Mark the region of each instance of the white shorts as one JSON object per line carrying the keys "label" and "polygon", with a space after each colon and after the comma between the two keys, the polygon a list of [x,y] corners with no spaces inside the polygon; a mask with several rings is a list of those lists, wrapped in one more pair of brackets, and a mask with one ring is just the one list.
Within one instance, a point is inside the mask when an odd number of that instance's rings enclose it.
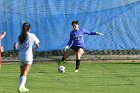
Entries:
{"label": "white shorts", "polygon": [[34,62],[32,61],[19,61],[21,67],[22,66],[25,64],[32,64]]}

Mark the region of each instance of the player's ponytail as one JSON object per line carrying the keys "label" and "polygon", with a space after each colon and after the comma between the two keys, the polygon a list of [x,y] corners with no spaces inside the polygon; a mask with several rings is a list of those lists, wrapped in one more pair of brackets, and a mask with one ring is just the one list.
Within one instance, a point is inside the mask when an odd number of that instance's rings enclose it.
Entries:
{"label": "player's ponytail", "polygon": [[30,29],[30,24],[26,22],[26,24],[25,22],[22,26],[22,31],[19,37],[20,44],[24,43],[24,41],[25,41],[27,37],[27,33]]}

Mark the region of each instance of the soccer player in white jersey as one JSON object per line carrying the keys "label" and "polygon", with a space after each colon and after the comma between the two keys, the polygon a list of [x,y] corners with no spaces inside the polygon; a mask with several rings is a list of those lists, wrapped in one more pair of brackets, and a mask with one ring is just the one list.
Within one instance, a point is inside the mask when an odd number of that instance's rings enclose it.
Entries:
{"label": "soccer player in white jersey", "polygon": [[[39,42],[40,42],[38,38],[32,33],[30,33],[30,27],[31,27],[29,23],[28,24],[27,22],[23,24],[22,27],[22,31],[18,38],[18,40],[14,45],[14,52],[16,52],[17,48],[18,50],[19,48],[18,57],[20,64],[20,68],[21,72],[20,79],[19,92],[26,92],[30,90],[25,87],[27,75],[30,70],[31,66],[33,62],[33,51],[34,51],[39,48]],[[36,47],[34,49],[33,46],[35,43]]]}

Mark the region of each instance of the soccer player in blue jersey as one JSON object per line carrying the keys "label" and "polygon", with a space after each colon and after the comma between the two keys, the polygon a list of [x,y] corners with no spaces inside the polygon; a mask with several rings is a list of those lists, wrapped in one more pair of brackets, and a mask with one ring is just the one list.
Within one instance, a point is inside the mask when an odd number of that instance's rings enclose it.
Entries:
{"label": "soccer player in blue jersey", "polygon": [[[62,60],[57,64],[59,65],[70,56],[76,53],[76,65],[75,72],[79,72],[78,71],[80,64],[81,57],[84,53],[84,48],[83,50],[84,46],[84,37],[83,39],[84,35],[84,34],[93,35],[104,35],[102,33],[96,32],[90,32],[84,29],[79,28],[79,21],[75,20],[77,21],[72,21],[73,30],[72,30],[70,34],[70,38],[68,44],[66,45],[65,50],[66,52],[65,53],[62,58]],[[66,51],[67,50],[68,48],[68,51]]]}

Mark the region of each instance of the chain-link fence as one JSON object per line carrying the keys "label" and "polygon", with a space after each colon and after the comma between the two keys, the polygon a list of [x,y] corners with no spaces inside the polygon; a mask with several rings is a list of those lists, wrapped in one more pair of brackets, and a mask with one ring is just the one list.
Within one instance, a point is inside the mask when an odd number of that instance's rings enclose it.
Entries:
{"label": "chain-link fence", "polygon": [[[91,51],[85,50],[85,52],[82,57],[81,60],[86,61],[101,61],[116,60],[124,60],[139,61],[140,59],[140,50],[103,50],[99,51],[97,50]],[[56,62],[60,61],[64,53],[64,51],[62,50],[54,50],[56,51],[51,51],[37,52],[39,51],[35,52],[34,53],[34,62]],[[14,59],[13,52],[14,51],[8,51],[10,52],[6,52],[2,53],[3,63],[8,63],[6,62],[10,63],[17,62],[18,60],[17,55],[18,57],[18,52],[17,54],[15,58]],[[76,57],[76,55],[73,55],[71,56],[66,60],[71,62],[75,61]]]}

